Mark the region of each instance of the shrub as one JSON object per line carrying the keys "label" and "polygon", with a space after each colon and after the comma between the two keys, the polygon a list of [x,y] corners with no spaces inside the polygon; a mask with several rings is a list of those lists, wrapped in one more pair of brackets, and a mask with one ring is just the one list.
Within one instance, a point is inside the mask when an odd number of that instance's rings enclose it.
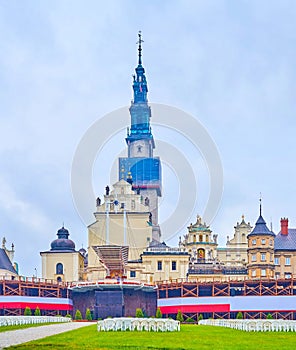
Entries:
{"label": "shrub", "polygon": [[198,318],[198,322],[199,321],[203,319],[203,315],[201,314],[199,314]]}
{"label": "shrub", "polygon": [[154,317],[158,318],[162,318],[162,313],[159,307],[158,309],[157,307],[156,316]]}
{"label": "shrub", "polygon": [[193,319],[190,317],[189,316],[186,320],[186,322],[190,323],[194,323],[195,322],[194,319]]}
{"label": "shrub", "polygon": [[243,315],[242,312],[238,312],[236,316],[236,319],[243,319]]}
{"label": "shrub", "polygon": [[24,316],[31,316],[32,314],[30,307],[26,307],[24,311]]}
{"label": "shrub", "polygon": [[141,308],[137,308],[136,311],[135,317],[138,318],[143,318],[144,316],[144,314]]}
{"label": "shrub", "polygon": [[92,317],[91,312],[89,308],[86,309],[85,318],[86,320],[91,321],[92,319]]}
{"label": "shrub", "polygon": [[39,307],[37,306],[34,312],[34,316],[41,316],[41,313]]}
{"label": "shrub", "polygon": [[82,320],[82,315],[80,311],[81,310],[76,310],[75,316],[75,320]]}
{"label": "shrub", "polygon": [[73,317],[69,314],[66,314],[65,317],[73,319],[71,318]]}
{"label": "shrub", "polygon": [[266,318],[269,319],[273,319],[273,317],[271,313],[268,313]]}
{"label": "shrub", "polygon": [[184,318],[180,310],[179,310],[177,314],[176,319],[177,320],[181,322],[184,322]]}

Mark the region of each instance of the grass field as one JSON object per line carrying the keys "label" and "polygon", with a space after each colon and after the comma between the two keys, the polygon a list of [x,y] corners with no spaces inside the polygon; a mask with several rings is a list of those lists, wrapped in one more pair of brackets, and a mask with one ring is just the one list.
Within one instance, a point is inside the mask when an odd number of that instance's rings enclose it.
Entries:
{"label": "grass field", "polygon": [[96,325],[93,325],[68,332],[21,345],[8,348],[11,349],[95,349],[99,350],[114,349],[139,349],[143,350],[150,349],[209,349],[213,350],[226,349],[236,349],[243,350],[260,349],[283,349],[287,350],[296,348],[296,333],[272,332],[259,333],[253,332],[251,333],[220,327],[189,325],[182,325],[180,332],[155,333],[153,332],[97,332]]}

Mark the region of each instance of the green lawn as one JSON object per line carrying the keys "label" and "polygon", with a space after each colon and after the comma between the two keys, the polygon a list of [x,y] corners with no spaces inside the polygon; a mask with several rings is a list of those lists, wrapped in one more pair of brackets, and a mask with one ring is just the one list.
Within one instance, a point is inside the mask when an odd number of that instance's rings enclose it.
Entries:
{"label": "green lawn", "polygon": [[280,332],[250,333],[221,327],[188,325],[183,325],[180,332],[168,332],[164,333],[146,332],[97,332],[96,325],[92,325],[68,332],[39,340],[22,345],[11,347],[8,349],[43,349],[47,348],[54,349],[111,349],[139,349],[143,350],[148,349],[209,349],[213,350],[226,349],[235,349],[244,350],[257,349],[261,350],[266,349],[283,349],[287,350],[296,348],[296,333],[290,333]]}

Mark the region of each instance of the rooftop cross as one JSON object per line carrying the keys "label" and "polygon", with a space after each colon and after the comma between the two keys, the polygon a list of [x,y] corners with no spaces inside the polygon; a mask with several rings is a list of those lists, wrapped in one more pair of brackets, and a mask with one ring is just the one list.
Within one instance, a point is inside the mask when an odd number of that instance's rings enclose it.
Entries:
{"label": "rooftop cross", "polygon": [[139,39],[137,43],[138,45],[138,52],[139,50],[138,59],[138,64],[141,65],[142,63],[142,59],[141,56],[142,58],[141,50],[142,52],[141,43],[145,41],[142,40],[142,35],[140,30],[138,34]]}

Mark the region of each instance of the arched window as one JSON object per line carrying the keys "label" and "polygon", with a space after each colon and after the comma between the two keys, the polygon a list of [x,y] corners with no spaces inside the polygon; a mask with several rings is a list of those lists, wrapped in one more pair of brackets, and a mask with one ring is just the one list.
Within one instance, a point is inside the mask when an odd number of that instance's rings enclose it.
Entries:
{"label": "arched window", "polygon": [[199,242],[202,242],[203,240],[203,236],[201,235],[199,235]]}
{"label": "arched window", "polygon": [[57,282],[62,282],[62,278],[60,276],[58,277],[57,278]]}
{"label": "arched window", "polygon": [[56,266],[56,274],[63,274],[63,264],[62,263],[58,263]]}

